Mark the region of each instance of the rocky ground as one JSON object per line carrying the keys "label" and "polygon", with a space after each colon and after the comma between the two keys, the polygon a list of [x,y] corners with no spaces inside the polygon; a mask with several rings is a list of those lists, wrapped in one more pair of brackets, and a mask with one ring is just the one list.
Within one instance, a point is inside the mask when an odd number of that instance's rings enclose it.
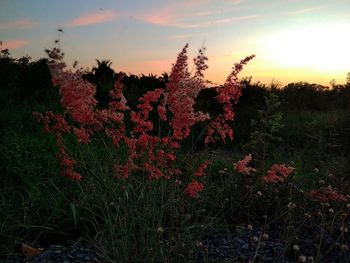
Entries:
{"label": "rocky ground", "polygon": [[[205,233],[198,237],[194,240],[198,248],[196,260],[191,262],[203,263],[206,262],[235,262],[239,263],[248,262],[274,262],[278,263],[299,262],[308,262],[343,263],[350,262],[350,235],[347,231],[348,226],[350,230],[349,222],[346,223],[346,227],[342,228],[336,225],[331,229],[316,225],[305,223],[289,229],[289,238],[286,239],[282,236],[287,233],[285,226],[279,225],[270,226],[265,228],[253,227],[249,225],[238,225],[233,229],[229,229],[216,233]],[[0,262],[12,263],[17,262],[40,263],[61,262],[68,263],[107,262],[99,257],[93,249],[84,248],[77,246],[68,247],[56,246],[49,246],[44,252],[37,256],[32,258],[26,258],[22,256],[14,257]],[[321,244],[321,253],[317,253],[319,245]]]}

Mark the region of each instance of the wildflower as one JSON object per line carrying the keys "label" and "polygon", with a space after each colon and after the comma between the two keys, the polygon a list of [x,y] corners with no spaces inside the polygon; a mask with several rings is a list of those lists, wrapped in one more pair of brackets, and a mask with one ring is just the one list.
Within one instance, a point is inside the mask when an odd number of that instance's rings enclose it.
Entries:
{"label": "wildflower", "polygon": [[165,121],[167,120],[166,113],[166,108],[164,106],[160,105],[159,105],[157,109],[158,113],[159,116],[161,120]]}
{"label": "wildflower", "polygon": [[304,213],[304,215],[305,217],[310,219],[312,217],[310,213],[308,212],[306,213]]}
{"label": "wildflower", "polygon": [[217,88],[218,95],[217,95],[216,99],[223,107],[224,112],[218,115],[214,120],[209,123],[209,126],[205,140],[205,144],[212,142],[216,142],[213,136],[216,132],[219,134],[221,139],[224,143],[227,136],[232,140],[233,138],[233,132],[232,128],[228,125],[227,121],[231,121],[234,119],[234,115],[232,101],[236,104],[241,96],[241,92],[244,86],[238,82],[238,73],[242,70],[244,65],[248,63],[248,62],[256,56],[252,55],[247,57],[239,62],[235,64],[230,75],[228,76],[224,85]]}
{"label": "wildflower", "polygon": [[165,230],[161,227],[158,227],[157,230],[158,233],[163,233],[164,231]]}
{"label": "wildflower", "polygon": [[116,178],[119,179],[128,179],[129,173],[129,168],[127,164],[123,165],[114,165],[113,170],[114,173]]}
{"label": "wildflower", "polygon": [[250,232],[251,230],[252,232],[253,226],[249,224],[248,226],[247,224],[247,228]]}
{"label": "wildflower", "polygon": [[295,244],[294,246],[293,244],[293,249],[294,251],[298,251],[299,250],[299,246]]}
{"label": "wildflower", "polygon": [[349,202],[346,206],[346,208],[350,209],[350,205]]}
{"label": "wildflower", "polygon": [[253,236],[252,239],[253,242],[257,242],[258,241],[258,237],[257,236]]}
{"label": "wildflower", "polygon": [[196,177],[200,177],[205,176],[204,170],[206,169],[210,162],[208,161],[210,160],[207,160],[203,163],[202,163],[195,174]]}
{"label": "wildflower", "polygon": [[334,213],[334,209],[331,208],[327,211],[330,213]]}
{"label": "wildflower", "polygon": [[319,169],[318,168],[314,168],[314,172],[317,173],[319,172]]}
{"label": "wildflower", "polygon": [[166,86],[166,92],[164,95],[167,99],[167,104],[169,111],[173,114],[173,118],[169,122],[169,123],[173,130],[173,137],[177,140],[181,140],[189,136],[191,127],[196,123],[209,119],[209,115],[201,112],[194,112],[195,99],[201,90],[205,88],[204,82],[201,78],[201,72],[206,69],[205,64],[206,59],[203,53],[200,52],[196,62],[197,72],[195,78],[190,78],[190,73],[188,72],[187,55],[188,44],[187,43],[178,56],[176,63],[175,63],[169,76],[169,81]]}
{"label": "wildflower", "polygon": [[[74,180],[80,180],[81,176],[74,171],[75,161],[68,155],[68,151],[64,148],[63,135],[73,133],[80,143],[89,143],[94,134],[104,132],[116,147],[122,145],[126,148],[128,158],[124,164],[114,166],[113,170],[117,177],[127,179],[129,174],[134,170],[145,171],[150,179],[168,178],[181,174],[181,170],[174,168],[173,163],[176,159],[175,151],[180,148],[182,140],[189,136],[191,128],[195,124],[209,119],[209,114],[194,111],[195,100],[200,91],[207,86],[203,78],[203,71],[207,69],[207,58],[204,54],[204,49],[200,49],[198,55],[194,60],[196,68],[194,78],[189,75],[187,60],[188,43],[179,54],[169,76],[169,81],[166,85],[165,89],[161,88],[146,92],[139,100],[136,110],[129,108],[125,97],[122,91],[124,86],[120,83],[124,74],[120,74],[110,93],[110,101],[105,109],[100,109],[95,98],[96,87],[82,78],[83,72],[79,71],[66,70],[66,65],[62,62],[63,56],[58,48],[48,53],[51,57],[49,66],[52,74],[52,83],[59,88],[61,103],[64,107],[64,115],[55,114],[51,112],[33,114],[37,119],[43,122],[45,131],[52,133],[55,137],[59,151],[57,155],[60,162],[62,175]],[[223,105],[223,113],[209,123],[205,143],[215,141],[213,137],[217,132],[223,141],[226,137],[233,138],[233,131],[228,123],[234,119],[233,104],[238,102],[243,86],[239,84],[237,76],[245,64],[249,62],[254,56],[250,56],[235,65],[231,73],[222,87],[217,88],[218,94],[216,100]],[[171,129],[168,136],[163,138],[153,135],[154,124],[149,114],[157,112],[161,121],[168,121]],[[203,190],[203,185],[194,180],[185,188],[185,194],[196,198],[199,192]],[[194,176],[203,176],[209,162],[204,162],[198,169]],[[131,119],[130,128],[124,123],[124,119]],[[256,171],[252,167],[249,172]],[[65,120],[70,120],[71,125]]]}
{"label": "wildflower", "polygon": [[264,233],[263,236],[262,236],[264,240],[268,240],[269,238],[268,234]]}
{"label": "wildflower", "polygon": [[255,194],[258,196],[262,196],[262,192],[260,191],[259,191]]}
{"label": "wildflower", "polygon": [[301,262],[306,262],[306,258],[307,260],[306,256],[302,255],[301,254],[298,258],[298,261]]}
{"label": "wildflower", "polygon": [[199,247],[203,247],[203,243],[199,241],[196,241],[196,246]]}
{"label": "wildflower", "polygon": [[296,206],[296,204],[291,202],[288,203],[288,208],[290,209],[294,209]]}
{"label": "wildflower", "polygon": [[326,187],[321,187],[320,189],[316,190],[310,190],[307,194],[308,197],[314,200],[321,201],[321,202],[334,201],[347,201],[347,199],[343,194],[336,192],[338,191],[330,186]]}
{"label": "wildflower", "polygon": [[344,226],[341,226],[340,229],[341,232],[348,232],[348,228]]}
{"label": "wildflower", "polygon": [[248,166],[249,162],[253,159],[252,158],[251,154],[247,155],[246,155],[243,160],[241,160],[236,163],[234,163],[234,169],[240,173],[242,174],[249,175],[252,173],[256,172],[256,169],[249,167]]}
{"label": "wildflower", "polygon": [[184,194],[194,198],[198,198],[198,193],[202,191],[203,191],[204,185],[200,183],[195,180],[194,180],[188,184],[184,192]]}
{"label": "wildflower", "polygon": [[269,170],[268,169],[267,175],[262,178],[263,180],[264,181],[268,183],[273,183],[282,182],[296,169],[290,166],[286,166],[283,164],[273,164]]}
{"label": "wildflower", "polygon": [[227,168],[223,168],[225,169],[219,170],[219,174],[226,174],[228,169]]}

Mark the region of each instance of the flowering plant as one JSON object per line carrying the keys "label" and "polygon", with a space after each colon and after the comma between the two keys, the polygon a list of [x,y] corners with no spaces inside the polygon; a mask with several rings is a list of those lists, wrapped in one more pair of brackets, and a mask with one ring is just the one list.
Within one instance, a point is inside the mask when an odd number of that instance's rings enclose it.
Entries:
{"label": "flowering plant", "polygon": [[[178,176],[183,173],[173,164],[177,160],[176,152],[181,146],[181,142],[190,135],[191,128],[198,123],[210,119],[205,139],[206,144],[217,141],[216,133],[224,143],[227,136],[232,140],[233,132],[228,122],[234,119],[233,104],[238,102],[243,86],[238,83],[238,74],[246,63],[255,56],[249,56],[234,66],[224,85],[217,88],[218,95],[215,99],[223,106],[223,113],[211,121],[209,115],[200,111],[194,112],[195,100],[201,90],[206,88],[203,71],[208,68],[206,63],[207,58],[204,54],[204,49],[200,49],[198,55],[194,60],[196,70],[194,76],[191,76],[188,70],[187,55],[188,44],[186,44],[178,56],[169,76],[169,81],[165,87],[146,92],[140,99],[136,110],[130,109],[123,94],[122,76],[116,80],[110,94],[111,99],[106,108],[98,108],[95,97],[96,87],[82,78],[82,71],[78,70],[74,72],[66,69],[66,65],[63,61],[63,53],[57,48],[47,52],[51,60],[49,65],[52,75],[52,83],[60,89],[61,102],[65,110],[62,115],[49,112],[43,113],[34,113],[35,117],[44,124],[45,130],[55,136],[58,149],[58,158],[61,164],[63,175],[75,181],[81,180],[81,175],[74,171],[75,162],[69,155],[65,147],[63,138],[63,134],[73,134],[79,143],[88,144],[96,133],[103,133],[110,138],[115,147],[127,146],[128,159],[122,163],[116,162],[113,168],[117,178],[127,179],[131,171],[142,171],[151,179],[170,178]],[[150,119],[150,112],[158,114],[160,121],[168,122],[171,130],[167,136],[154,135],[152,132],[154,128],[153,123]],[[203,189],[203,185],[194,180],[187,187],[184,193],[197,198],[197,193]],[[205,161],[199,168],[195,175],[197,177],[203,176],[209,162]],[[126,127],[125,122],[126,116],[130,118],[132,126],[129,131]]]}

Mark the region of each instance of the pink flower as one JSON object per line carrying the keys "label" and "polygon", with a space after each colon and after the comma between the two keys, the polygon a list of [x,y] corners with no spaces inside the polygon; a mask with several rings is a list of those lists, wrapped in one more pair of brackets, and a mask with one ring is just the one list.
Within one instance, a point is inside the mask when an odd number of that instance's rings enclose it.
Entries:
{"label": "pink flower", "polygon": [[195,99],[201,90],[205,88],[205,82],[202,78],[202,73],[207,67],[205,63],[206,58],[203,54],[203,50],[200,50],[195,62],[197,70],[194,77],[190,77],[190,73],[188,72],[187,53],[188,43],[179,54],[176,62],[173,66],[172,70],[169,76],[169,82],[166,86],[166,93],[164,94],[167,107],[174,117],[168,121],[173,130],[173,138],[176,140],[182,140],[189,136],[191,127],[197,123],[209,119],[209,115],[201,112],[194,112]]}
{"label": "pink flower", "polygon": [[129,173],[129,169],[128,164],[124,164],[126,165],[114,165],[113,170],[115,174],[115,177],[118,179],[128,179]]}
{"label": "pink flower", "polygon": [[240,173],[242,174],[249,175],[252,173],[256,172],[256,169],[253,168],[248,166],[249,162],[253,159],[252,158],[251,154],[247,155],[246,155],[243,160],[241,160],[236,163],[234,163],[234,169]]}
{"label": "pink flower", "polygon": [[[207,68],[207,58],[204,54],[204,48],[199,50],[198,56],[194,60],[196,70],[194,76],[189,73],[187,51],[188,45],[187,43],[178,56],[169,76],[169,81],[164,88],[160,88],[147,92],[139,99],[139,103],[135,111],[128,107],[126,99],[123,94],[122,73],[119,77],[110,93],[110,101],[105,109],[99,109],[95,96],[96,89],[94,85],[84,80],[80,70],[74,71],[66,69],[66,65],[62,63],[63,55],[58,48],[49,53],[51,57],[50,68],[52,75],[52,83],[59,88],[61,103],[64,107],[64,114],[57,114],[50,112],[43,114],[36,113],[35,117],[44,123],[46,131],[52,133],[55,137],[59,151],[58,158],[60,162],[62,175],[78,181],[81,175],[73,171],[75,162],[68,154],[64,146],[63,134],[73,132],[79,142],[88,143],[94,135],[103,132],[112,139],[113,146],[126,148],[128,158],[125,165],[115,166],[113,171],[123,178],[127,178],[133,170],[145,171],[149,179],[169,178],[182,173],[174,164],[176,160],[176,150],[181,147],[181,142],[190,135],[193,126],[210,118],[209,114],[194,110],[195,101],[200,91],[208,86],[203,73]],[[233,133],[230,123],[234,119],[233,103],[237,103],[240,96],[242,87],[237,83],[237,75],[242,68],[254,56],[250,56],[236,65],[223,86],[218,89],[217,101],[222,104],[224,112],[210,122],[205,143],[214,142],[217,135],[224,141],[228,137],[233,140]],[[158,113],[160,119],[169,123],[170,131],[166,137],[156,136],[154,130],[154,123],[149,117],[154,111]],[[203,185],[196,181],[192,181],[185,190],[186,194],[196,198],[203,189]],[[204,175],[209,162],[205,161],[195,173],[196,178]],[[255,170],[246,166],[244,172],[249,174]],[[131,127],[126,125],[125,120],[131,121]]]}
{"label": "pink flower", "polygon": [[189,183],[184,191],[184,194],[194,198],[198,198],[199,195],[197,194],[202,191],[203,191],[204,187],[202,183],[200,183],[195,180],[193,180],[193,181]]}
{"label": "pink flower", "polygon": [[282,182],[296,169],[290,166],[286,166],[283,164],[273,164],[269,170],[268,169],[267,175],[262,178],[264,182],[269,183],[273,183]]}
{"label": "pink flower", "polygon": [[167,120],[166,113],[166,108],[164,106],[160,105],[159,105],[157,109],[158,113],[159,116],[161,120],[165,121]]}
{"label": "pink flower", "polygon": [[233,104],[231,103],[237,104],[239,99],[241,95],[241,91],[244,87],[238,81],[238,73],[243,69],[243,65],[247,64],[247,63],[256,56],[252,55],[247,57],[239,62],[235,64],[230,75],[228,76],[224,85],[217,88],[218,95],[217,95],[216,99],[219,103],[223,105],[224,113],[217,116],[214,120],[210,122],[207,134],[205,139],[205,143],[215,142],[216,140],[213,136],[215,132],[219,134],[222,141],[225,143],[226,136],[228,136],[232,141],[233,137],[233,132],[228,123],[234,119]]}
{"label": "pink flower", "polygon": [[314,200],[321,201],[321,202],[336,201],[341,201],[346,202],[347,200],[347,198],[342,194],[338,192],[330,186],[326,187],[323,187],[317,190],[310,190],[307,194],[308,197]]}
{"label": "pink flower", "polygon": [[57,138],[57,145],[59,149],[57,156],[60,163],[61,169],[61,175],[70,179],[73,181],[78,181],[81,179],[81,175],[73,170],[74,166],[76,162],[71,158],[70,157],[66,151],[62,143],[62,138],[58,137]]}
{"label": "pink flower", "polygon": [[203,163],[202,163],[195,174],[196,177],[201,177],[207,175],[204,172],[205,168],[206,169],[210,162],[211,161],[207,160]]}
{"label": "pink flower", "polygon": [[78,140],[78,142],[86,144],[89,143],[90,136],[87,130],[83,128],[81,128],[79,129],[74,127],[73,129],[74,133],[76,136]]}

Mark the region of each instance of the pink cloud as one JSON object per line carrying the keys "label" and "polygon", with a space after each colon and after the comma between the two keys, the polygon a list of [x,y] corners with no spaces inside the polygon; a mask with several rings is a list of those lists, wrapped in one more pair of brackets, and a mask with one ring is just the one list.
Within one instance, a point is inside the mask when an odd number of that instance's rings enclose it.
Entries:
{"label": "pink cloud", "polygon": [[116,12],[115,12],[111,10],[103,11],[99,10],[101,11],[87,13],[80,16],[76,18],[69,22],[68,23],[67,25],[71,27],[83,26],[101,23],[109,22],[115,20],[117,16]]}
{"label": "pink cloud", "polygon": [[18,49],[25,45],[27,45],[29,42],[25,40],[15,39],[11,40],[4,41],[2,42],[1,49]]}
{"label": "pink cloud", "polygon": [[[201,5],[208,4],[211,0],[190,0],[185,3],[174,3],[165,7],[154,10],[144,14],[139,14],[139,19],[149,24],[164,26],[170,26],[180,28],[198,28],[207,27],[213,24],[224,24],[231,23],[242,20],[247,20],[252,19],[257,17],[256,15],[236,17],[232,17],[221,19],[214,19],[213,16],[217,17],[222,14],[222,10],[217,10],[203,11],[197,8]],[[229,0],[231,5],[236,5],[245,1],[243,0]]]}
{"label": "pink cloud", "polygon": [[18,29],[30,29],[36,26],[38,23],[30,19],[26,18],[22,18],[17,20],[5,23],[1,25],[0,24],[0,28],[13,29],[13,28]]}
{"label": "pink cloud", "polygon": [[241,21],[255,19],[259,16],[257,15],[243,16],[237,17],[233,17],[221,19],[218,19],[210,21],[202,22],[184,23],[176,21],[176,19],[172,19],[171,17],[162,16],[158,15],[160,16],[152,16],[147,17],[144,21],[151,24],[166,26],[171,26],[179,28],[200,28],[207,27],[214,24],[228,24]]}
{"label": "pink cloud", "polygon": [[176,18],[175,20],[172,8],[166,7],[168,8],[159,9],[149,14],[143,15],[140,16],[140,19],[146,22],[146,23],[158,25],[171,25],[176,23]]}

